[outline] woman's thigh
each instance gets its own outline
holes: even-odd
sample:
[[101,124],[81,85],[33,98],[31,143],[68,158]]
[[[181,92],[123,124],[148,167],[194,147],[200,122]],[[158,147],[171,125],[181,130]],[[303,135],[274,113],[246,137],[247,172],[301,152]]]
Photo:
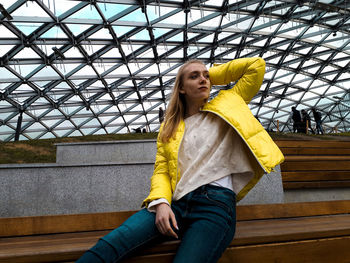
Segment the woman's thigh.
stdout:
[[213,263],[218,261],[224,251],[233,239],[235,232],[236,221],[235,198],[234,193],[218,187],[206,186],[199,190],[188,200],[188,209],[185,221],[189,222],[182,237],[182,241],[176,255],[174,262],[209,263]]

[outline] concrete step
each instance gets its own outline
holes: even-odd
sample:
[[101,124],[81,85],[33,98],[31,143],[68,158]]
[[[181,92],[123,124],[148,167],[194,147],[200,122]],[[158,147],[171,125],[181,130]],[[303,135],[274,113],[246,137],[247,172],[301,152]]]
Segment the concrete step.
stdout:
[[62,164],[96,164],[119,163],[128,164],[126,163],[145,162],[154,162],[156,153],[156,140],[125,140],[123,141],[114,141],[94,142],[62,143],[56,144],[57,149],[56,152],[56,162]]
[[[69,214],[136,210],[140,208],[143,199],[148,195],[150,187],[150,179],[153,172],[154,164],[145,162],[134,163],[92,164],[75,165],[71,164],[22,164],[0,165],[0,217],[12,217]],[[276,172],[265,175],[239,204],[283,203],[284,199],[280,170],[278,166]]]
[[150,180],[153,170],[153,163],[135,163],[133,164],[82,165],[38,164],[22,164],[0,165],[0,217],[10,217],[67,214],[116,211],[135,210],[140,208],[142,200],[146,197],[149,191]]

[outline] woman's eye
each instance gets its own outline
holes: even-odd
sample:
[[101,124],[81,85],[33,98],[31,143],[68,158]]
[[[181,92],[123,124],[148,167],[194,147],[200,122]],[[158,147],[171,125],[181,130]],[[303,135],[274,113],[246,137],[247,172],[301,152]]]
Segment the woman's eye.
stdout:
[[197,75],[191,75],[190,78],[192,79],[196,79]]

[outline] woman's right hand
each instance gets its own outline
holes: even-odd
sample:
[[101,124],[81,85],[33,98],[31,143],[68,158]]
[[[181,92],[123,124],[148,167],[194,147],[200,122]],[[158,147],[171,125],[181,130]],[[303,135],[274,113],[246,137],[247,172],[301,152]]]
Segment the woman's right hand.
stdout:
[[178,230],[178,228],[176,220],[175,215],[169,205],[165,203],[161,203],[157,205],[156,204],[155,210],[156,208],[156,218],[155,223],[157,227],[161,234],[173,237],[177,239],[178,239],[178,236],[174,231],[171,226],[171,225]]

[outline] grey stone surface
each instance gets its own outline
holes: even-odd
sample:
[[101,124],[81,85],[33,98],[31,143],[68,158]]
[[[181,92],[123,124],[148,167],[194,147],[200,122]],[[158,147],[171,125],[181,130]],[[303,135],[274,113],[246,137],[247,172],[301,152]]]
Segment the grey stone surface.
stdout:
[[276,166],[274,171],[268,174],[264,174],[260,180],[250,192],[238,203],[239,205],[250,204],[255,204],[278,203],[284,203],[284,195],[282,182],[280,166]]
[[[82,165],[36,164],[28,165],[0,165],[0,217],[11,217],[65,214],[87,213],[117,211],[134,210],[139,209],[142,201],[149,193],[150,180],[153,170],[153,163],[134,164]],[[278,172],[263,177],[257,185],[239,204],[275,203],[283,201],[283,193]]]
[[350,188],[333,188],[329,189],[308,189],[286,190],[285,193],[285,201],[286,203],[295,202],[308,202],[321,201],[344,200],[350,200]]
[[153,169],[153,163],[145,164],[105,165],[71,166],[53,165],[22,165],[0,166],[0,217],[13,217],[43,215],[58,214],[67,214],[101,212],[131,210],[135,210],[140,208],[142,200],[146,197],[149,191],[150,179]]
[[[147,140],[143,141],[129,141],[82,143],[58,144],[58,164],[24,164],[0,165],[0,217],[11,217],[59,214],[68,214],[101,212],[134,210],[139,209],[142,201],[149,194],[150,181],[153,171],[156,149],[156,140]],[[283,191],[280,170],[278,165],[275,172],[263,176],[259,182],[239,204],[279,203],[283,202]]]
[[57,149],[56,152],[56,163],[65,164],[87,164],[122,163],[149,162],[154,162],[156,153],[156,140],[130,140],[128,141],[116,141],[76,143],[64,143],[56,144]]

